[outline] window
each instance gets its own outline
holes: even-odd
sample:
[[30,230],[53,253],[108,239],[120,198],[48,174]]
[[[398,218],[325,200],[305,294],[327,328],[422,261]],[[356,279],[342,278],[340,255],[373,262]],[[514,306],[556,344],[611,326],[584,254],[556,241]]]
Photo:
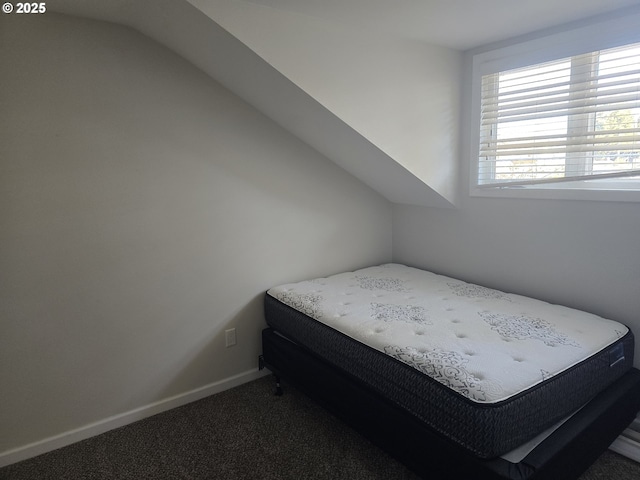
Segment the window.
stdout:
[[[478,105],[475,111],[477,117],[472,182],[472,193],[515,191],[520,192],[574,190],[627,191],[636,192],[633,200],[640,200],[640,42],[583,52],[565,44],[556,49],[553,40],[547,39],[545,48],[535,45],[533,58],[546,50],[542,58],[552,57],[539,62],[526,61],[527,53],[514,61],[515,55],[506,55],[503,51],[480,56],[480,61],[474,58],[474,97]],[[570,55],[553,58],[553,50],[568,51]]]

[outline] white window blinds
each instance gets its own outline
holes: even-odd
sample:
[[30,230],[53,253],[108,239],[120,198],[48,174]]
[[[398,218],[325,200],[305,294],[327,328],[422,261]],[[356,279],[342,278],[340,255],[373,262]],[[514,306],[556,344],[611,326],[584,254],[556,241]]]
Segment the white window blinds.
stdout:
[[640,43],[612,49],[598,51],[533,66],[482,76],[480,141],[477,185],[491,187],[506,185],[521,185],[612,177],[622,178],[640,175]]

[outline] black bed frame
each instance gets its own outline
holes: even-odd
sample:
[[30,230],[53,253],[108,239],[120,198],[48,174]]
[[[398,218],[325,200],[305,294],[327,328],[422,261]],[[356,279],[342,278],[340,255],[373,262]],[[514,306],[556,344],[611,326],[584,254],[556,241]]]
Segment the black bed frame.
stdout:
[[260,358],[260,368],[267,368],[276,375],[277,393],[281,393],[280,378],[286,380],[354,428],[375,444],[406,465],[417,474],[427,479],[478,480],[576,480],[608,447],[613,441],[632,421],[640,408],[640,371],[634,368],[592,400],[516,465],[501,458],[481,459],[445,438],[418,420],[415,416],[387,400],[354,377],[334,367],[314,354],[278,334],[270,327],[262,332],[263,354]]

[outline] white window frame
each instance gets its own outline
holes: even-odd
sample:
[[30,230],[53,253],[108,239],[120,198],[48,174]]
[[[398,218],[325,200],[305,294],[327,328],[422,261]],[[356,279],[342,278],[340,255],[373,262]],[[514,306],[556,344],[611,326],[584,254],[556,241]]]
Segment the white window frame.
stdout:
[[636,10],[630,14],[623,15],[561,31],[493,49],[471,53],[471,132],[470,141],[471,165],[469,183],[470,195],[478,197],[494,197],[621,201],[640,202],[640,176],[633,179],[599,179],[570,181],[559,183],[542,184],[521,186],[499,186],[491,188],[478,187],[481,88],[483,75],[530,66],[542,63],[592,52],[640,42],[640,11]]

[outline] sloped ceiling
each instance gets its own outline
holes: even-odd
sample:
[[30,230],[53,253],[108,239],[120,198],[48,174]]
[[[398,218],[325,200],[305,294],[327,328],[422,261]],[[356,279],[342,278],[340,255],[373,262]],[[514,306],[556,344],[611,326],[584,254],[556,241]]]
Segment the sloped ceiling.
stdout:
[[539,0],[535,2],[515,2],[508,0],[270,0],[57,0],[47,3],[47,10],[122,24],[134,28],[171,49],[394,203],[444,207],[454,206],[457,194],[458,133],[461,66],[461,50],[635,4],[637,0]]

